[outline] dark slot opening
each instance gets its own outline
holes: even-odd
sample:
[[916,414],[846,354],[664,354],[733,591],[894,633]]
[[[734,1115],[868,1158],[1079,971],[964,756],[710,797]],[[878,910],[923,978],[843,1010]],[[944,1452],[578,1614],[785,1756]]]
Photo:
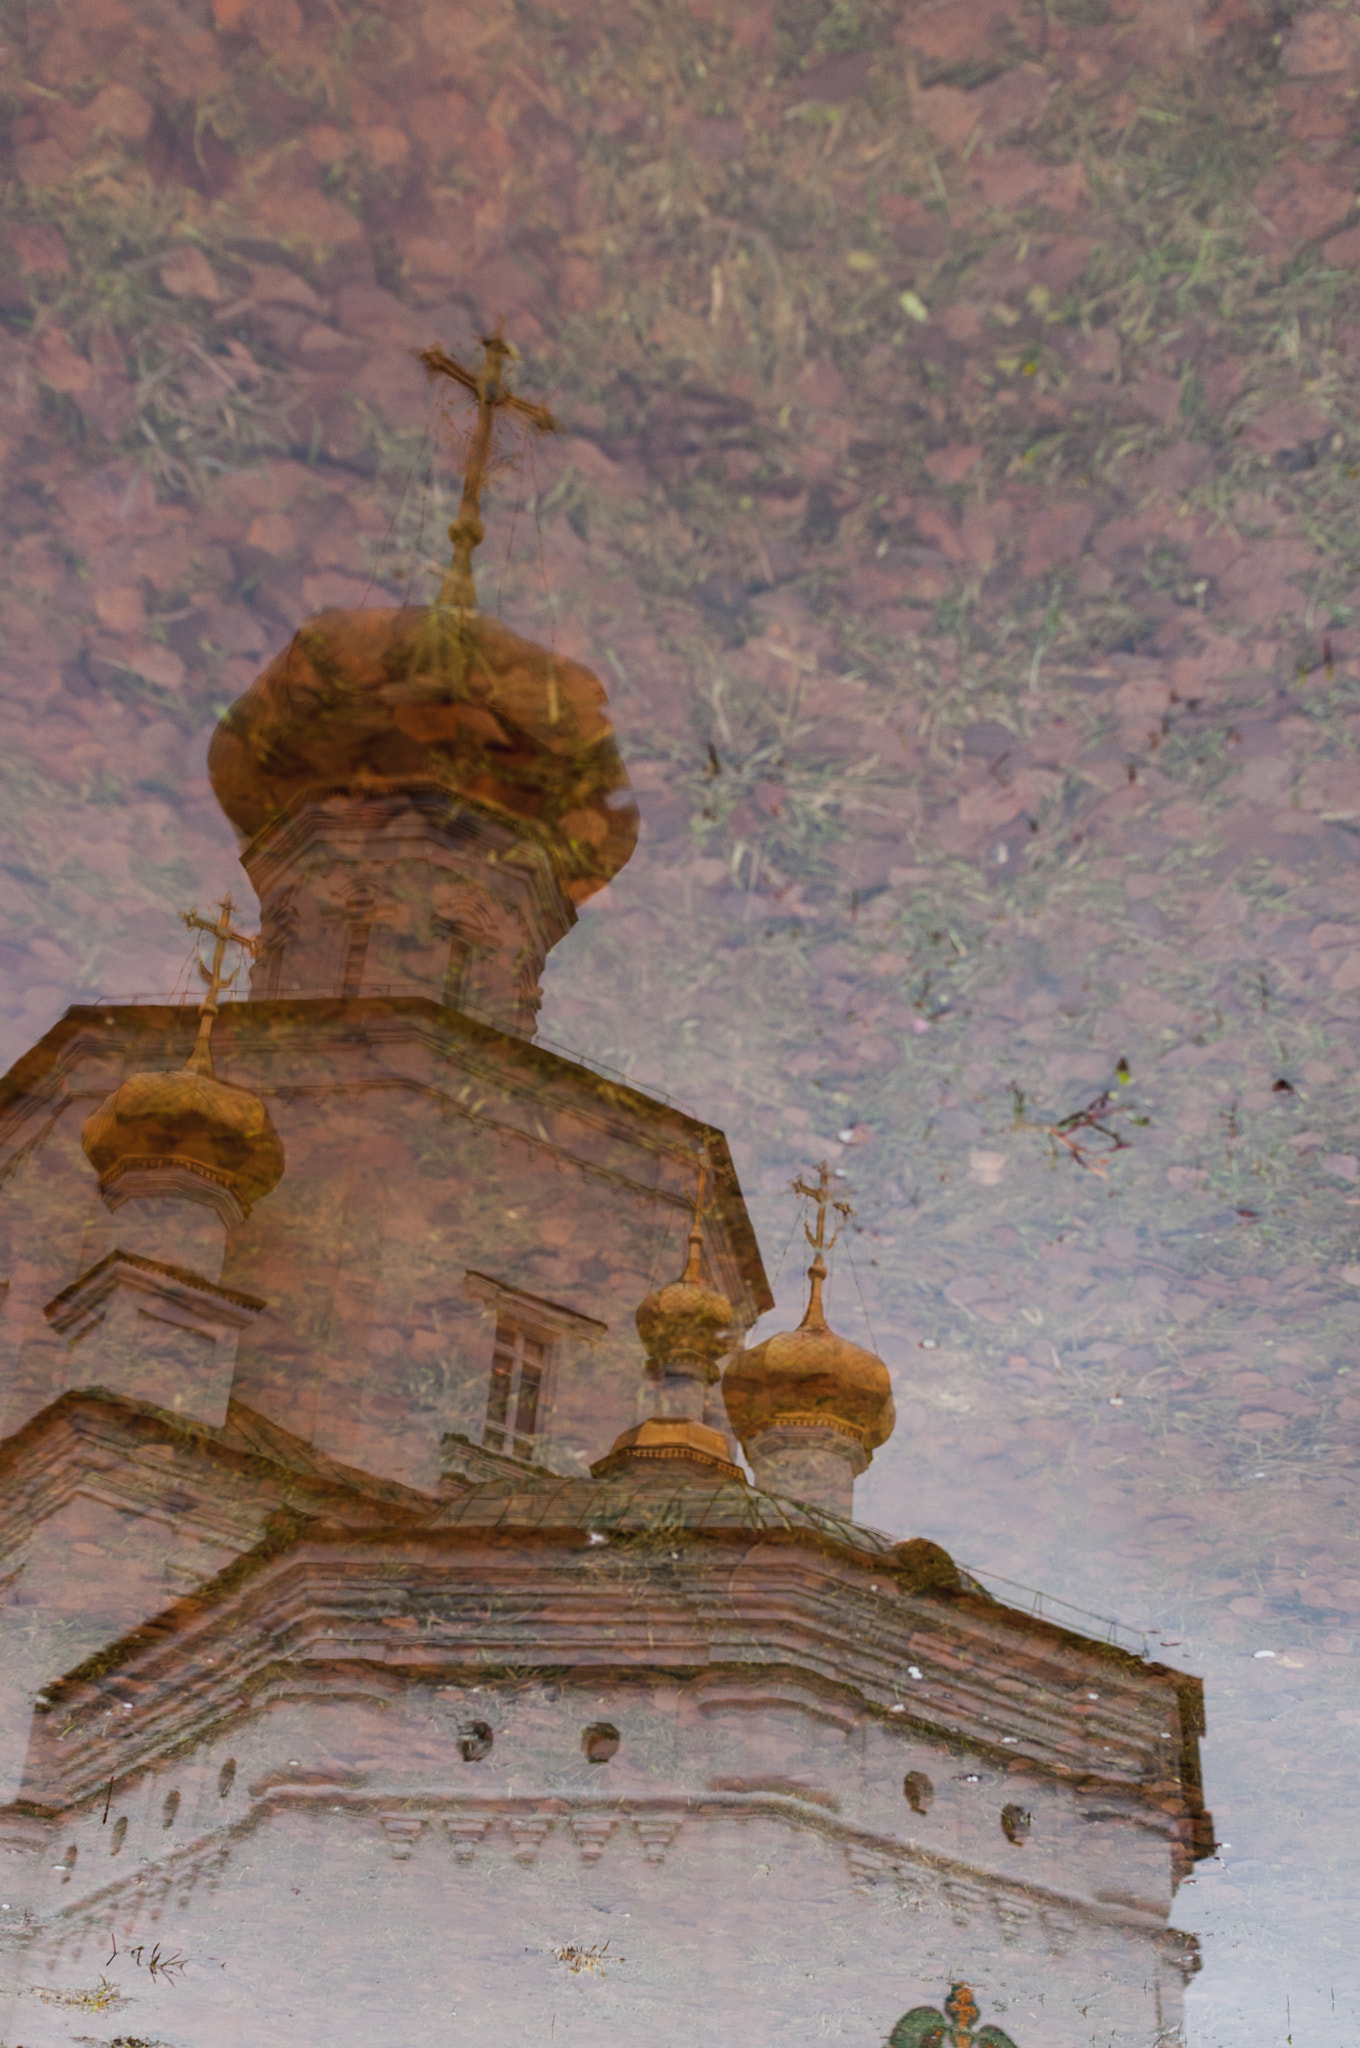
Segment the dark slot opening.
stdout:
[[934,1789],[932,1780],[922,1771],[910,1771],[904,1777],[904,1794],[913,1812],[922,1815],[928,1814],[933,1801]]
[[1030,1833],[1032,1825],[1032,1813],[1017,1804],[1011,1803],[1004,1807],[1000,1816],[1002,1829],[1008,1841],[1015,1846],[1023,1846]]
[[620,1744],[619,1731],[611,1724],[601,1723],[588,1726],[583,1733],[582,1744],[587,1760],[592,1764],[605,1764],[618,1752]]
[[491,1753],[494,1739],[493,1731],[487,1723],[479,1720],[468,1724],[460,1734],[459,1745],[464,1760],[470,1762],[483,1760]]
[[341,992],[344,997],[357,996],[361,986],[372,927],[371,919],[353,923],[350,928]]

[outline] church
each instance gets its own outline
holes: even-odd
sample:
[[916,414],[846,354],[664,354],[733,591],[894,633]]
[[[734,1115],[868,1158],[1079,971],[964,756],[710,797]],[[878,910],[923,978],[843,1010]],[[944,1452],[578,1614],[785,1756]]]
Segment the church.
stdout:
[[1213,1841],[1201,1794],[1199,1681],[998,1603],[920,1534],[882,1535],[854,1522],[854,1483],[897,1423],[887,1365],[828,1327],[821,1298],[840,1214],[827,1172],[802,1184],[812,1256],[801,1326],[748,1344],[772,1297],[725,1138],[670,1103],[534,1043],[543,962],[634,849],[638,817],[597,677],[478,612],[472,569],[489,436],[513,395],[508,344],[492,336],[476,373],[439,354],[479,407],[450,569],[435,603],[315,616],[220,721],[208,765],[259,905],[259,934],[238,929],[232,900],[188,919],[204,943],[202,1003],[73,1007],[0,1083],[0,2035],[11,2048],[263,2048],[287,2039],[401,2048],[447,2042],[786,2048],[835,2036],[854,2048],[1049,2048],[1173,2041],[1195,1948],[1168,1920],[1177,1884]]

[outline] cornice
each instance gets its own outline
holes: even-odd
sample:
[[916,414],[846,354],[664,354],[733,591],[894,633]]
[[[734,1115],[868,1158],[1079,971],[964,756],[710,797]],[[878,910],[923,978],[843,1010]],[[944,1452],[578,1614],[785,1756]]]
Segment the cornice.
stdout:
[[[257,1542],[261,1520],[282,1508],[333,1509],[345,1502],[356,1519],[380,1510],[390,1531],[394,1521],[431,1512],[432,1497],[342,1466],[232,1403],[222,1429],[190,1421],[151,1405],[104,1391],[76,1390],[61,1395],[0,1444],[0,1558],[20,1552],[38,1528],[80,1492],[124,1511],[196,1525],[207,1542],[229,1544],[237,1557]],[[192,1481],[161,1458],[168,1448],[192,1463]],[[183,1491],[191,1482],[197,1490],[191,1503],[183,1503]]]
[[[316,1520],[277,1532],[257,1553],[47,1691],[65,1735],[40,1770],[54,1774],[42,1798],[67,1806],[170,1749],[201,1740],[222,1721],[300,1684],[310,1693],[373,1688],[380,1696],[415,1682],[492,1682],[508,1672],[639,1681],[780,1671],[860,1716],[908,1727],[1009,1769],[1023,1767],[1165,1813],[1199,1812],[1198,1775],[1184,1772],[1187,1710],[1193,1722],[1198,1690],[1180,1675],[1046,1627],[969,1595],[947,1600],[900,1592],[885,1565],[828,1556],[805,1539],[772,1546],[762,1531],[675,1532],[640,1552],[561,1539],[460,1529],[326,1530]],[[103,1732],[109,1697],[133,1704],[113,1744]],[[1086,1696],[1098,1679],[1101,1697],[1095,1709]]]
[[[417,1844],[464,1867],[477,1883],[488,1862],[501,1857],[531,1864],[554,1829],[568,1835],[591,1865],[622,1852],[657,1867],[680,1862],[695,1829],[762,1818],[817,1837],[843,1853],[850,1881],[861,1891],[888,1885],[917,1910],[932,1897],[962,1927],[980,1913],[994,1915],[1008,1943],[1023,1932],[1057,1958],[1081,1932],[1151,1940],[1186,1981],[1200,1967],[1197,1941],[1153,1912],[986,1869],[928,1846],[860,1828],[810,1801],[779,1793],[669,1790],[654,1796],[596,1797],[558,1792],[481,1798],[378,1781],[359,1786],[336,1779],[321,1783],[261,1787],[244,1814],[81,1895],[43,1917],[48,1939],[106,1930],[128,1900],[153,1911],[174,1897],[184,1901],[202,1882],[215,1891],[235,1855],[285,1813],[340,1815],[367,1828],[403,1862]],[[50,1853],[52,1824],[20,1815],[30,1853]]]

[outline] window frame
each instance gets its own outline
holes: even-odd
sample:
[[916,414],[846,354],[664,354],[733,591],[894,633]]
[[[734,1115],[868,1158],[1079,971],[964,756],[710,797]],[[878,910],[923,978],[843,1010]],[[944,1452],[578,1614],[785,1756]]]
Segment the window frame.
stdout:
[[[544,1433],[542,1425],[550,1409],[556,1362],[556,1344],[552,1333],[501,1307],[495,1314],[491,1367],[488,1375],[486,1411],[482,1426],[482,1447],[531,1463]],[[528,1347],[538,1352],[529,1426],[525,1427],[525,1385]],[[504,1399],[499,1405],[499,1416],[493,1416],[499,1380],[504,1382]],[[502,1374],[499,1361],[508,1353],[510,1370]]]
[[[486,1398],[481,1410],[479,1446],[494,1456],[506,1456],[521,1462],[542,1463],[551,1445],[560,1367],[567,1347],[582,1343],[596,1343],[609,1332],[606,1324],[567,1307],[530,1294],[478,1271],[466,1270],[462,1290],[478,1304],[484,1323],[483,1352]],[[520,1380],[512,1375],[503,1423],[491,1416],[492,1381],[502,1328],[508,1326],[543,1348],[533,1437],[515,1427]],[[502,1432],[502,1444],[490,1441],[487,1429]],[[519,1442],[530,1443],[526,1451],[516,1447]]]

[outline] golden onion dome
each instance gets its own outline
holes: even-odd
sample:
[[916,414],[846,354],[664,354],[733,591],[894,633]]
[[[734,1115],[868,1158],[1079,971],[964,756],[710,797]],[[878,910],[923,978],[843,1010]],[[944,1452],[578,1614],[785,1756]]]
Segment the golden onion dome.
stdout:
[[475,610],[443,601],[429,606],[327,611],[313,617],[225,715],[209,746],[209,770],[218,802],[248,840],[305,797],[339,793],[374,795],[415,788],[443,790],[504,820],[545,847],[568,899],[580,903],[604,886],[629,859],[637,838],[637,814],[598,678],[584,665],[543,649]]
[[715,1377],[717,1361],[730,1346],[734,1311],[730,1300],[704,1281],[702,1273],[702,1232],[697,1216],[688,1236],[688,1257],[682,1277],[645,1298],[636,1312],[637,1327],[649,1358],[664,1363],[692,1360],[701,1361],[710,1378]]
[[201,1037],[185,1067],[174,1072],[140,1072],[129,1077],[84,1121],[81,1142],[105,1189],[133,1170],[179,1167],[230,1192],[246,1212],[278,1183],[285,1166],[283,1147],[263,1102],[247,1089],[221,1081],[215,1076],[206,1037]]
[[830,1330],[821,1304],[826,1268],[819,1251],[809,1271],[811,1290],[807,1311],[798,1330],[778,1334],[737,1355],[722,1379],[727,1415],[742,1446],[775,1427],[828,1428],[857,1442],[869,1454],[890,1437],[896,1420],[889,1373],[881,1358]]

